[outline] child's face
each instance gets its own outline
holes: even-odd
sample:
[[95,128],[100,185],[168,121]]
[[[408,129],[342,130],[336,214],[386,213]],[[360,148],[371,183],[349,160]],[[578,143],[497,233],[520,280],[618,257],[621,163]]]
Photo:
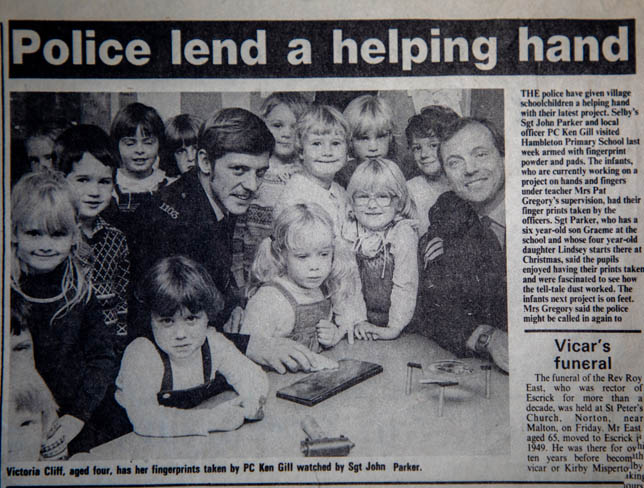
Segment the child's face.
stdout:
[[347,145],[345,137],[343,133],[339,131],[331,131],[330,133],[324,134],[309,133],[304,136],[302,142],[302,164],[304,169],[308,174],[326,185],[330,185],[334,178],[336,173],[346,164],[347,158]]
[[181,308],[172,316],[165,317],[152,312],[151,315],[151,322],[154,339],[159,348],[167,354],[173,360],[179,360],[191,357],[194,354],[199,351],[205,341],[208,322],[208,318],[205,310],[195,314],[185,308]]
[[153,135],[144,136],[143,131],[141,126],[139,126],[134,136],[121,138],[119,142],[119,149],[124,169],[133,174],[143,177],[147,176],[152,173],[152,167],[157,157],[159,148],[159,142],[157,137]]
[[279,104],[268,114],[265,121],[276,141],[274,154],[281,159],[288,159],[293,156],[295,149],[295,137],[296,117],[287,105],[283,104]]
[[331,271],[333,258],[333,237],[330,230],[319,226],[314,232],[309,232],[305,240],[298,245],[286,250],[286,268],[288,278],[295,284],[306,289],[312,289],[319,288],[329,275]]
[[43,427],[42,412],[31,412],[26,409],[22,409],[18,410],[14,402],[8,416],[7,441],[8,451],[7,458],[9,462],[31,461],[38,461],[39,458],[43,434]]
[[62,229],[49,234],[46,229],[42,229],[28,221],[25,225],[19,226],[15,236],[16,251],[18,259],[26,265],[32,273],[45,273],[53,270],[65,260],[70,254],[74,239],[74,235],[68,230]]
[[386,228],[394,219],[398,210],[398,198],[393,195],[391,191],[383,187],[376,187],[365,191],[360,190],[353,193],[352,198],[354,213],[356,218],[365,228],[376,231]]
[[44,136],[30,137],[25,143],[27,155],[32,171],[46,168],[51,169],[53,168],[53,152],[54,142],[48,137]]
[[12,372],[19,370],[24,371],[35,368],[33,348],[33,342],[31,334],[28,329],[23,329],[19,335],[11,335],[11,346],[10,367]]
[[435,178],[441,175],[442,171],[441,165],[438,156],[439,139],[435,137],[423,137],[419,138],[414,136],[412,140],[411,148],[414,159],[420,171],[426,176],[431,178]]
[[384,158],[388,155],[391,136],[389,131],[376,132],[375,130],[370,130],[365,133],[358,135],[352,138],[352,144],[354,156],[359,160],[363,160],[377,158]]
[[67,175],[67,179],[75,191],[76,197],[79,204],[79,215],[81,219],[93,219],[99,215],[109,204],[113,188],[113,175],[112,168],[103,164],[90,153],[86,152],[78,162],[74,164],[71,172]]
[[187,172],[195,166],[196,162],[197,149],[195,145],[190,145],[188,146],[184,145],[177,149],[174,153],[175,160],[178,168],[181,174],[183,174]]

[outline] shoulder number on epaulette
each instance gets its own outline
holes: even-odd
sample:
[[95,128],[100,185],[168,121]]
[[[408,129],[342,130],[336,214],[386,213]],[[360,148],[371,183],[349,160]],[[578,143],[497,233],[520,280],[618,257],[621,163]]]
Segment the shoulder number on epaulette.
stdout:
[[162,202],[159,208],[173,219],[177,220],[179,216],[179,212],[171,206],[164,202]]

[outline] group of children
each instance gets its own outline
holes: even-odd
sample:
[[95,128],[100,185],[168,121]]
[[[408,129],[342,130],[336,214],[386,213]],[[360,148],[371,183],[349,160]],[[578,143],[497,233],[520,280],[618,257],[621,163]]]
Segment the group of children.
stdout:
[[[137,434],[157,436],[191,435],[238,428],[246,420],[262,419],[268,384],[262,369],[243,355],[245,345],[228,339],[211,327],[223,308],[223,298],[205,268],[183,256],[169,256],[156,263],[133,283],[127,236],[137,234],[136,209],[185,172],[197,172],[199,119],[184,113],[164,124],[155,109],[136,102],[121,109],[113,120],[109,135],[95,125],[72,126],[52,140],[52,159],[41,161],[11,189],[12,254],[11,290],[12,321],[11,384],[12,407],[8,444],[27,445],[21,422],[24,412],[36,413],[39,442],[12,460],[57,459],[90,448],[133,428],[119,417],[120,404]],[[446,186],[437,156],[439,130],[458,117],[450,108],[432,106],[411,118],[405,134],[421,175],[408,182],[392,157],[394,128],[392,108],[380,96],[364,95],[352,100],[343,113],[330,106],[312,104],[297,93],[274,93],[267,98],[259,112],[275,141],[268,168],[245,213],[237,218],[233,238],[242,245],[235,255],[231,271],[248,298],[241,323],[241,334],[289,338],[318,353],[343,339],[395,339],[408,324],[414,313],[419,271],[417,256],[419,234],[427,230],[427,210]],[[239,396],[205,410],[192,408],[232,387]],[[146,324],[140,338],[131,337],[132,307]],[[28,361],[18,360],[25,342],[31,352]]]

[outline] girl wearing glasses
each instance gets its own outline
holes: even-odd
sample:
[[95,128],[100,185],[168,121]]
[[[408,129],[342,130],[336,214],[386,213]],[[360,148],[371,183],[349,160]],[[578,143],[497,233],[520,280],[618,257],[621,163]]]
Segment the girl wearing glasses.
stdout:
[[360,272],[363,293],[367,309],[368,322],[356,325],[355,336],[360,339],[372,340],[379,339],[395,339],[410,321],[414,313],[418,283],[418,266],[417,259],[418,237],[415,205],[409,195],[404,176],[396,163],[381,157],[362,162],[356,169],[349,182],[347,189],[352,205],[351,218],[354,223],[345,229],[344,237],[353,243]]

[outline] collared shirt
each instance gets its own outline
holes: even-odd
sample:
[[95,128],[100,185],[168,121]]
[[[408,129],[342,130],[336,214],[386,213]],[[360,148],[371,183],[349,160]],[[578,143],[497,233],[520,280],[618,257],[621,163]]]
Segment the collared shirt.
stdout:
[[121,169],[118,169],[116,175],[116,183],[121,193],[154,193],[164,186],[171,182],[162,169],[155,168],[149,176],[141,179],[132,177],[123,172]]
[[505,212],[505,202],[503,198],[497,205],[488,212],[486,216],[489,218],[490,224],[489,228],[491,229],[497,238],[503,250],[505,250],[506,233]]
[[[204,188],[204,191],[213,210],[215,214],[216,220],[219,221],[223,220],[226,216],[225,213],[220,207],[211,194],[211,193]],[[203,188],[203,183],[202,186]]]

